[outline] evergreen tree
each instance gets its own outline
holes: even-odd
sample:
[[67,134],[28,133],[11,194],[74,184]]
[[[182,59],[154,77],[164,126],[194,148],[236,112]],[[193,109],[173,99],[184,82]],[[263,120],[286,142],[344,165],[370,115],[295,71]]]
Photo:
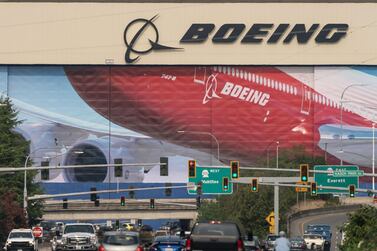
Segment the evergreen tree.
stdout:
[[[21,135],[15,132],[15,128],[22,123],[17,117],[17,112],[14,108],[9,98],[0,97],[0,167],[23,167],[25,163],[26,157],[29,153],[29,142],[24,139]],[[5,209],[6,204],[2,203],[0,205],[0,222],[7,221],[7,226],[18,227],[25,226],[26,222],[23,212],[24,171],[21,171],[10,174],[5,173],[0,173],[0,196],[4,202],[13,199],[15,203],[12,204],[13,210],[11,219],[9,216],[9,205]],[[36,219],[42,216],[42,203],[39,201],[28,203],[28,208],[29,224],[34,224]],[[27,171],[27,180],[28,196],[38,193],[41,193],[42,191],[38,184],[33,182],[36,172],[34,171]],[[4,231],[3,230],[0,234],[0,242],[6,238]],[[20,215],[14,215],[15,213]]]

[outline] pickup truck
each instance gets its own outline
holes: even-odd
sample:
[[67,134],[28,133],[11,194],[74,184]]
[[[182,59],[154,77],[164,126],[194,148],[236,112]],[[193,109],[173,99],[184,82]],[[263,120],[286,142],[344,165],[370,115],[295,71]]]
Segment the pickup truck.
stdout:
[[242,235],[240,229],[237,224],[233,223],[224,223],[216,221],[212,221],[210,222],[200,222],[195,224],[193,228],[189,237],[186,242],[186,251],[196,251],[198,250],[203,251],[244,251],[244,245]]
[[4,248],[5,251],[37,251],[38,249],[38,243],[34,237],[32,233],[32,230],[28,229],[13,229],[10,233],[6,242]]
[[93,251],[97,250],[98,246],[98,241],[95,230],[94,226],[92,224],[82,223],[74,223],[65,225],[62,236],[61,243],[61,250],[65,251],[68,250],[84,250]]

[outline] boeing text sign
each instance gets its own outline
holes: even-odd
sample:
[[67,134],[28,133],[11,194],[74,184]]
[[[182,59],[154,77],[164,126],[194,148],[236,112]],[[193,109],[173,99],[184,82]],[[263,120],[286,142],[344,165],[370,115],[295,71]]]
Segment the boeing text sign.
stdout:
[[[321,186],[338,187],[342,187],[348,189],[349,185],[355,185],[356,188],[358,188],[359,182],[359,177],[360,172],[358,166],[351,165],[347,166],[333,165],[318,165],[313,167],[315,171],[329,171],[332,173],[314,173],[314,179],[317,184],[318,189],[317,192],[319,194],[326,194],[341,193],[348,194],[348,190],[339,190],[327,189],[321,188]],[[348,174],[356,174],[353,176]]]
[[[204,167],[196,165],[196,177],[192,178],[189,178],[189,184],[197,184],[202,181],[202,194],[232,194],[233,190],[233,184],[230,181],[227,189],[223,189],[223,179],[227,177],[229,182],[231,179],[231,171],[229,167]],[[191,195],[197,195],[196,189],[189,189],[188,192]]]

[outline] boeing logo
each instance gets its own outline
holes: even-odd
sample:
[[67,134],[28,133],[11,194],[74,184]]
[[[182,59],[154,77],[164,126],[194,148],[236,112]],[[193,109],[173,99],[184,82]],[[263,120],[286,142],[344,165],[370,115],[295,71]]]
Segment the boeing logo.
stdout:
[[[212,35],[212,44],[231,44],[239,40],[241,44],[260,44],[264,43],[270,45],[279,43],[288,44],[294,42],[301,44],[305,44],[312,40],[317,44],[334,44],[338,42],[346,36],[348,31],[349,25],[344,23],[330,23],[323,25],[316,23],[309,25],[302,23],[293,24],[285,23],[278,24],[268,23],[257,23],[251,24],[250,28],[245,31],[247,25],[242,23],[224,23],[218,29],[214,23],[193,23],[187,30],[179,41],[182,44],[189,44],[193,45],[207,42]],[[127,48],[125,55],[125,60],[127,64],[135,63],[141,55],[147,54],[153,51],[173,50],[184,49],[159,44],[159,32],[154,22],[159,15],[156,15],[150,19],[139,18],[132,21],[127,25],[124,31],[124,41]],[[208,92],[204,101],[208,102],[213,95]]]
[[[219,94],[223,95],[228,96],[240,99],[240,100],[260,105],[261,106],[265,106],[269,102],[270,98],[270,94],[266,93],[256,90],[240,85],[229,82],[226,82]],[[219,99],[223,98],[217,94],[218,83],[216,77],[218,75],[211,74],[208,78],[205,85],[205,91],[202,104],[207,104],[211,100],[215,98]]]
[[[127,48],[125,55],[125,61],[130,64],[133,63],[139,59],[139,56],[132,58],[131,53],[135,54],[140,55],[147,54],[153,51],[171,50],[175,50],[180,49],[159,44],[159,33],[157,28],[153,22],[157,19],[158,15],[156,15],[150,19],[139,18],[132,21],[126,26],[124,33],[124,41]],[[146,37],[144,35],[147,29],[151,29],[154,34],[154,38]],[[144,44],[150,45],[146,48],[136,49],[138,43]],[[138,25],[141,25],[135,34],[131,34],[131,29]]]
[[217,82],[216,75],[213,75],[213,74],[209,76],[206,82],[205,89],[205,94],[203,100],[203,104],[204,104],[208,103],[211,99],[216,98],[220,98],[222,97],[218,96],[216,92],[217,88]]

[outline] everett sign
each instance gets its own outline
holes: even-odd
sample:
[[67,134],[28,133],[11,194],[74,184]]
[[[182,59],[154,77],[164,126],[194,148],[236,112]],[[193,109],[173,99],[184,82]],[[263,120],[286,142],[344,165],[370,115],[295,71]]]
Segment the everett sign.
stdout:
[[340,187],[348,189],[349,185],[354,184],[358,189],[359,181],[358,176],[335,176],[334,173],[343,173],[345,174],[349,172],[357,174],[359,170],[358,166],[341,166],[333,165],[335,166],[329,165],[318,165],[314,166],[314,170],[323,171],[328,171],[331,173],[314,173],[314,178],[317,185],[317,194],[326,194],[331,193],[329,194],[339,193],[348,194],[348,190],[344,190],[326,189],[320,187],[322,186],[327,186]]

